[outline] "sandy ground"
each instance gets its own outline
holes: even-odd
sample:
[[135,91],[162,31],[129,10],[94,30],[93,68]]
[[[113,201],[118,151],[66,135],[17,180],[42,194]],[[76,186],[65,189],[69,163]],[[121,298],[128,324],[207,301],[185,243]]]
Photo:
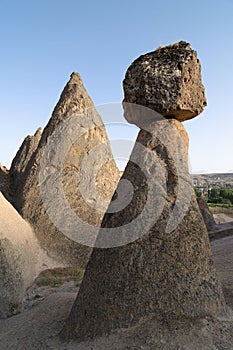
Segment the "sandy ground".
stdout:
[[216,222],[218,224],[224,223],[231,222],[233,221],[233,218],[222,213],[218,213],[220,214],[215,214],[213,215]]
[[[25,297],[24,304],[24,312],[8,319],[4,320],[0,320],[0,350],[31,350],[35,349],[48,350],[122,350],[130,349],[135,350],[208,350],[233,350],[233,317],[231,316],[216,320],[209,319],[197,320],[186,319],[174,320],[171,319],[167,320],[144,319],[135,327],[119,330],[110,336],[99,338],[94,341],[79,343],[72,342],[68,343],[62,343],[59,339],[57,335],[60,331],[69,313],[76,296],[78,288],[71,280],[58,287],[44,287],[32,286]],[[211,243],[218,272],[223,285],[226,301],[229,306],[233,308],[233,236],[231,236],[214,241]]]

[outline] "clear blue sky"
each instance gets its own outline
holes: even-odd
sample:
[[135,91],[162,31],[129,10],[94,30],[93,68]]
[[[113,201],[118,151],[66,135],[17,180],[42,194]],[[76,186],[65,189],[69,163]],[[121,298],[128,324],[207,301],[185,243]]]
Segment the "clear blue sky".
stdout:
[[42,0],[18,1],[0,0],[0,31],[1,35],[0,96],[1,105],[0,114],[1,126],[0,149],[0,162],[8,166],[25,136],[34,133],[37,128],[46,124],[62,90],[72,71],[77,71],[81,74],[87,90],[96,104],[122,101],[122,81],[126,70],[132,61],[140,55],[157,48],[160,44],[165,45],[181,40],[187,40],[197,51],[202,64],[203,76],[209,106],[199,117],[185,123],[191,140],[190,156],[192,169],[223,172],[233,170],[233,159],[232,155],[233,137],[232,87],[233,81],[233,0],[198,0],[194,1],[184,0],[146,0],[142,1],[134,0],[116,1]]

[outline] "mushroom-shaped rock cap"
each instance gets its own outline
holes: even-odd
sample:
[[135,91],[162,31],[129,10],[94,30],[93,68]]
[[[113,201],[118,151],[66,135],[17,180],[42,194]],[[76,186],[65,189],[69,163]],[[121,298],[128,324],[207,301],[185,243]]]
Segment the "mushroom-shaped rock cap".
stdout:
[[[123,84],[125,97],[123,101],[147,107],[167,118],[172,118],[183,121],[193,118],[201,113],[207,104],[204,87],[202,83],[201,74],[201,66],[196,51],[192,50],[191,45],[182,41],[168,46],[159,48],[155,51],[141,56],[132,63],[128,69]],[[130,122],[142,127],[142,121],[139,120],[139,115],[134,113],[134,108],[125,108],[125,118]]]

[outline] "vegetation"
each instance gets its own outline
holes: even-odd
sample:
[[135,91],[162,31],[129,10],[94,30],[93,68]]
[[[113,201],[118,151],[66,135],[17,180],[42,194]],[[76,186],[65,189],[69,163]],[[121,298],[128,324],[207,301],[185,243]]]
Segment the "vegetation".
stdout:
[[84,270],[80,268],[66,267],[68,268],[62,268],[48,269],[44,271],[42,271],[36,280],[36,284],[39,286],[49,286],[53,287],[61,285],[66,282],[73,281],[75,282],[78,287],[81,283],[83,277],[84,271]]
[[198,187],[194,187],[195,193],[197,198],[199,198],[202,193]]
[[197,198],[202,194],[204,194],[206,200],[209,206],[219,206],[225,208],[233,207],[233,190],[231,189],[227,186],[219,188],[212,188],[207,191],[202,192],[204,190],[197,187],[194,187]]
[[225,204],[213,203],[208,203],[208,206],[214,208],[219,208],[217,207],[222,208],[224,208],[229,209],[227,208],[232,209],[233,207],[233,205],[229,204]]
[[229,207],[233,206],[233,190],[230,189],[226,187],[222,187],[224,188],[217,188],[209,189],[208,191],[207,198],[207,202],[209,203],[216,204],[220,204],[224,206]]
[[218,188],[214,188],[207,190],[203,192],[203,188],[194,187],[197,199],[202,194],[203,194],[208,204],[208,206],[214,210],[214,212],[224,212],[232,214],[233,212],[233,190],[226,185],[225,187]]

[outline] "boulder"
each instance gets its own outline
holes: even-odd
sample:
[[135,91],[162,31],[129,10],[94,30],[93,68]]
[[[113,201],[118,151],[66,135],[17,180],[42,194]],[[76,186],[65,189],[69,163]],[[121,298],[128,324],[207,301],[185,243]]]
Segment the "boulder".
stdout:
[[[124,94],[124,102],[141,105],[149,108],[167,118],[172,118],[183,121],[193,118],[202,112],[204,108],[207,104],[204,87],[201,78],[201,67],[199,59],[197,57],[197,52],[192,49],[188,43],[182,41],[172,45],[160,48],[154,51],[141,56],[132,63],[127,71],[123,82]],[[134,109],[131,113],[129,108],[125,116],[128,122],[136,124],[140,129],[145,121],[145,116],[137,115]],[[152,113],[154,118],[156,113]]]
[[[46,250],[51,257],[64,263],[85,266],[88,260],[93,242],[100,226],[102,218],[118,182],[119,173],[111,152],[106,132],[101,119],[97,112],[91,99],[85,89],[79,73],[73,73],[64,89],[48,123],[41,135],[38,131],[36,136],[25,141],[13,162],[11,171],[14,188],[14,205],[24,218],[30,222],[33,227],[41,247]],[[25,161],[21,159],[22,154]]]

